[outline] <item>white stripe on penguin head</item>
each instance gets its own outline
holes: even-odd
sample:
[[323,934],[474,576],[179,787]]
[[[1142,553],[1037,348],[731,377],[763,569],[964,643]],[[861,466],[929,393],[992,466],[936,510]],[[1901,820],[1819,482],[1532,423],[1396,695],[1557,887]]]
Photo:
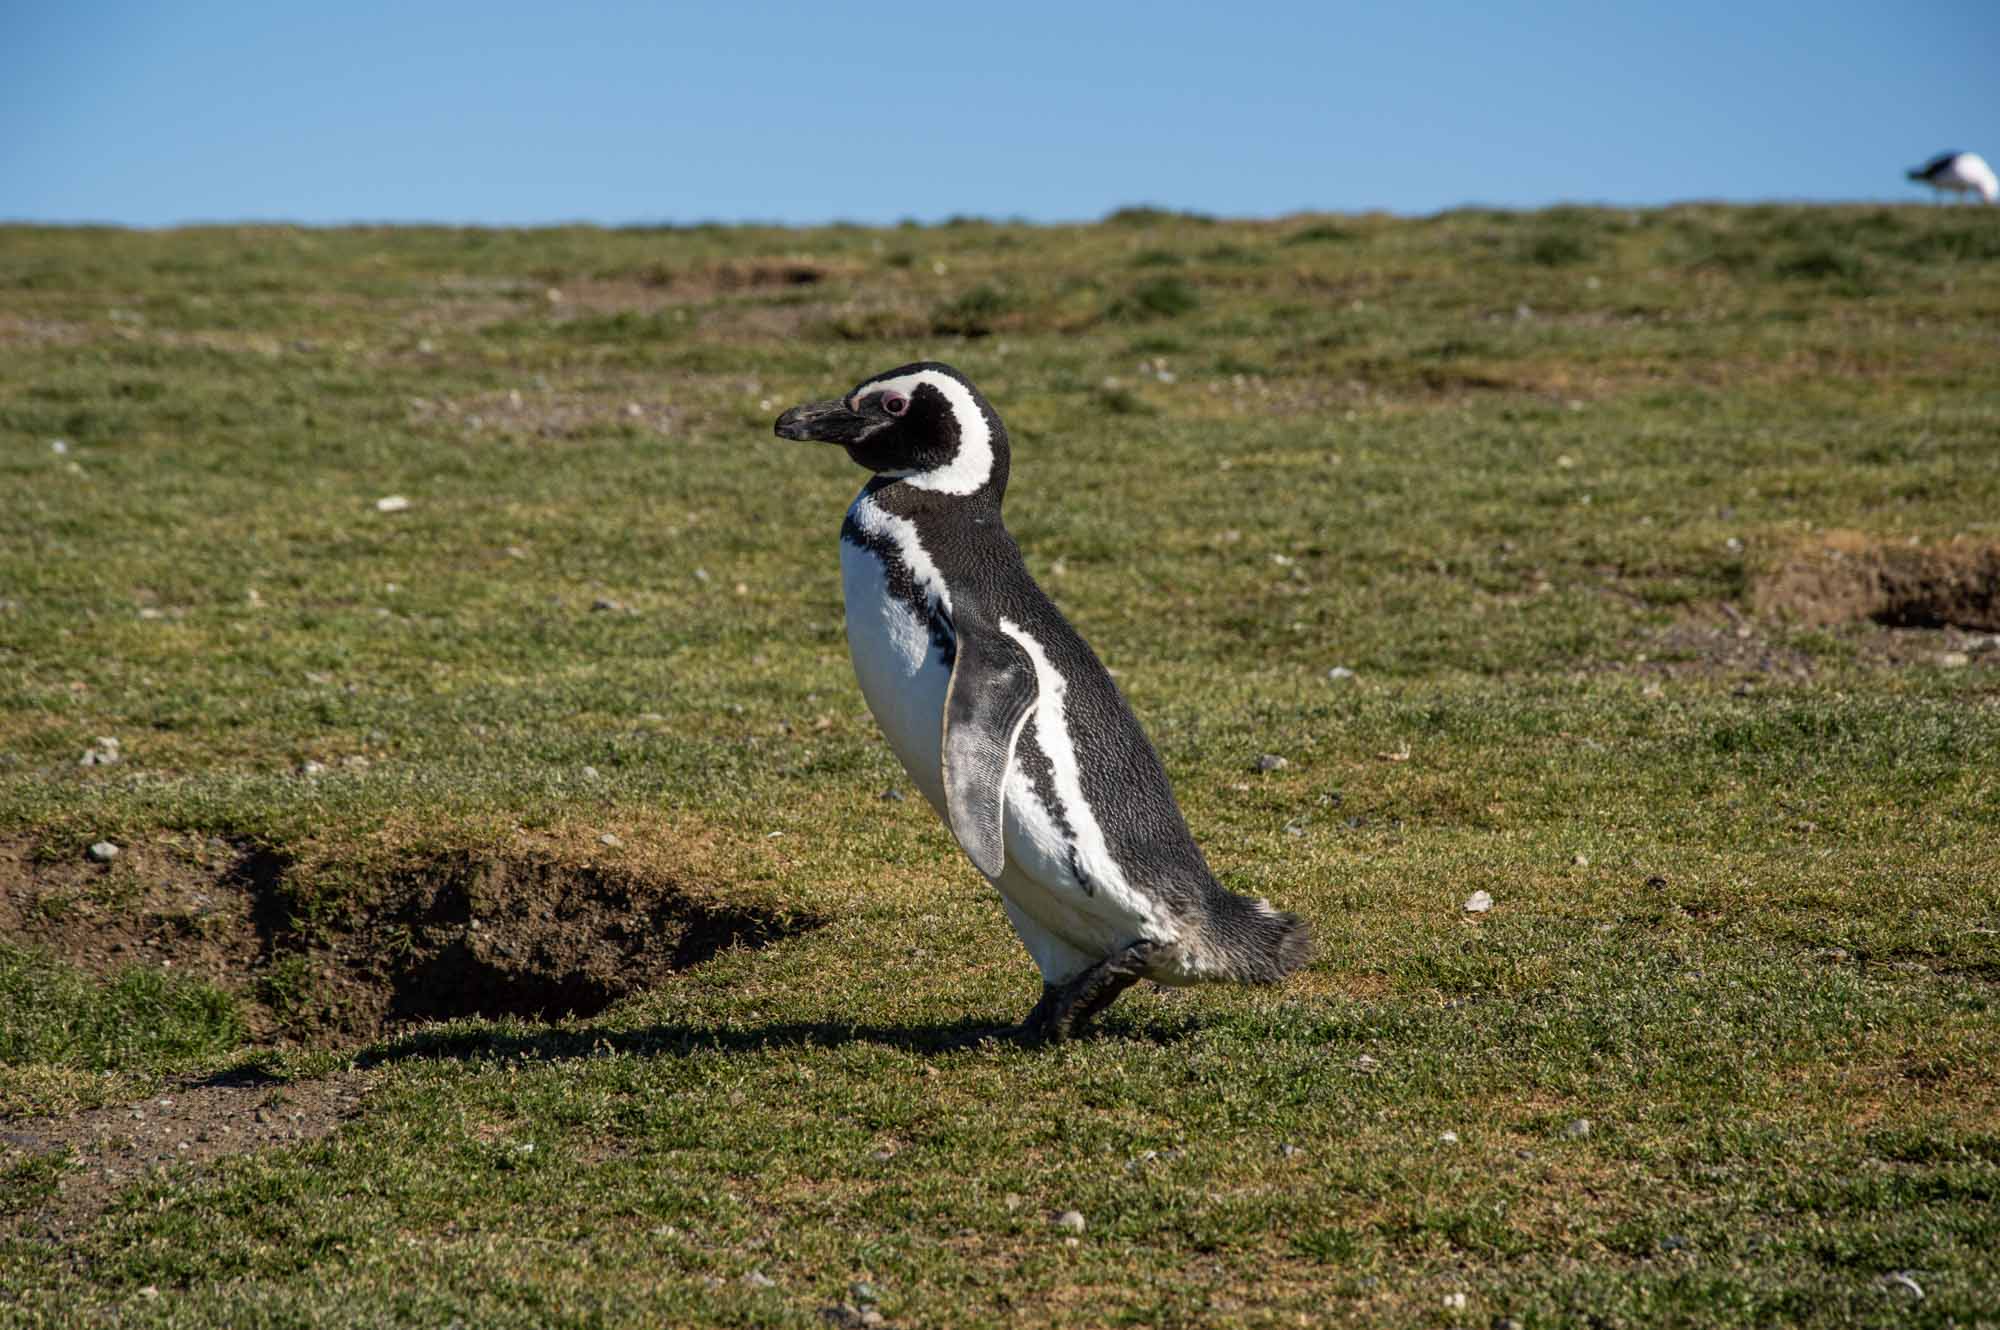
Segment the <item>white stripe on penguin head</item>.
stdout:
[[913,474],[897,473],[911,486],[953,495],[970,495],[984,486],[991,477],[994,463],[992,429],[979,403],[967,386],[952,376],[933,370],[927,370],[868,383],[854,393],[856,399],[876,392],[895,391],[910,395],[918,385],[928,385],[943,395],[956,423],[959,442],[956,454],[944,465]]

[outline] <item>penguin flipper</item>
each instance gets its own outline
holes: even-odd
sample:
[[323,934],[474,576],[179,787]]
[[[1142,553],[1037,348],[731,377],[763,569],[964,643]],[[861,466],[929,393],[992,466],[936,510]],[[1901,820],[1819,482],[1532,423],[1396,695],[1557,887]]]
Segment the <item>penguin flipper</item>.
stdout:
[[954,614],[956,652],[944,706],[941,765],[950,829],[977,869],[988,878],[998,878],[1005,866],[1003,835],[1005,777],[1023,728],[1040,697],[1035,665],[1022,647],[997,629],[969,623],[964,613]]

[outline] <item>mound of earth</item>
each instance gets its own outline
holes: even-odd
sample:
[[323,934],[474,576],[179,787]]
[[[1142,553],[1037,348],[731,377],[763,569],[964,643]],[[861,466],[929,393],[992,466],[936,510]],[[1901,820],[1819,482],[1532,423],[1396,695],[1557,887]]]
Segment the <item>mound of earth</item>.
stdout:
[[1774,615],[1800,624],[1820,626],[1859,621],[1906,628],[1958,628],[1979,631],[2000,631],[2000,543],[1961,540],[1927,546],[1889,543],[1851,531],[1821,533],[1753,585],[1752,606],[1761,615]]
[[820,920],[726,900],[701,884],[535,854],[504,856],[459,852],[426,857],[333,899],[299,883],[292,863],[271,850],[213,839],[167,839],[123,848],[111,863],[44,854],[27,845],[0,845],[0,937],[47,949],[94,974],[143,963],[206,979],[243,998],[260,1038],[339,1044],[371,1039],[402,1025],[468,1016],[544,1019],[591,1014],[733,946],[762,946],[818,926]]

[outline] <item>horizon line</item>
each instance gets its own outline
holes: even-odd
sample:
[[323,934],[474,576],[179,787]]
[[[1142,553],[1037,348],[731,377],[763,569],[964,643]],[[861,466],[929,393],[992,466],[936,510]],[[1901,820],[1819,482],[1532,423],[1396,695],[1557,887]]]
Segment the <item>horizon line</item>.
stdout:
[[583,217],[554,217],[523,221],[457,220],[418,217],[303,220],[285,216],[195,217],[163,222],[137,222],[84,218],[42,218],[0,215],[0,227],[157,232],[180,230],[256,228],[318,230],[361,229],[682,231],[723,229],[788,231],[934,229],[958,226],[998,226],[1054,229],[1150,219],[1208,224],[1276,223],[1314,217],[1383,218],[1421,220],[1468,212],[1528,214],[1561,210],[1657,212],[1686,207],[1757,207],[1948,206],[1957,201],[1929,194],[1843,198],[1779,197],[1697,197],[1641,203],[1566,199],[1543,203],[1513,204],[1468,201],[1428,210],[1404,210],[1382,206],[1354,208],[1302,208],[1283,212],[1232,214],[1144,202],[1120,205],[1096,217],[1044,218],[959,212],[876,220],[835,217],[806,222],[748,217],[727,218],[606,220]]

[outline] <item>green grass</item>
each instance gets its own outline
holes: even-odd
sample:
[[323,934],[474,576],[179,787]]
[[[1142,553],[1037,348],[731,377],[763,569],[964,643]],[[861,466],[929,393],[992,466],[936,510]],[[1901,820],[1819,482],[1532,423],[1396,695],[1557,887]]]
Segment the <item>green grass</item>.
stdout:
[[208,985],[143,965],[125,968],[101,985],[91,985],[72,970],[37,953],[0,941],[0,1061],[102,1071],[125,1068],[169,1067],[187,1060],[233,1052],[247,1036],[246,1027],[230,997]]
[[[1702,207],[1232,222],[1135,207],[1088,227],[547,230],[0,230],[0,876],[0,1103],[22,1133],[227,1074],[367,1091],[325,1135],[102,1182],[90,1152],[0,1156],[0,1319],[20,1324],[808,1324],[866,1277],[891,1324],[1978,1325],[2000,1304],[2000,655],[1969,634],[1757,614],[1760,580],[1830,530],[1888,543],[2000,542],[2000,235],[1977,209]],[[1039,989],[997,906],[922,802],[877,797],[902,782],[845,663],[834,535],[860,475],[842,456],[769,437],[778,410],[923,357],[951,360],[985,388],[1014,434],[1009,520],[1036,573],[1120,676],[1219,875],[1311,919],[1321,958],[1282,990],[1133,994],[1083,1043],[1038,1051],[996,1037]],[[565,1021],[483,1020],[341,1039],[313,1022],[339,995],[328,943],[360,917],[398,921],[426,866],[465,854],[581,865],[823,923],[765,947],[733,947],[599,1013]],[[227,887],[264,909],[237,963],[105,963],[89,930],[175,928],[180,897],[254,850],[283,877]],[[117,765],[78,766],[98,735],[121,740]],[[108,869],[82,859],[103,838],[128,848]],[[1050,1215],[1086,1214],[1074,1246]]]

